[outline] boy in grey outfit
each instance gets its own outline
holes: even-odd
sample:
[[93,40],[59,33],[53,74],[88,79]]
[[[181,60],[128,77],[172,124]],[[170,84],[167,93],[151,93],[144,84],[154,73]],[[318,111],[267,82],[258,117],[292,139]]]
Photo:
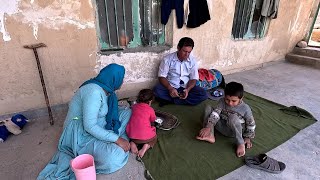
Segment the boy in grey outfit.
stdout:
[[242,84],[235,82],[231,82],[226,85],[225,92],[225,97],[220,99],[216,108],[210,106],[206,106],[204,118],[203,127],[196,138],[199,140],[207,141],[211,143],[215,143],[214,129],[218,130],[222,134],[229,137],[234,137],[236,141],[237,147],[236,154],[239,158],[245,155],[245,147],[250,148],[252,147],[251,139],[253,139],[255,135],[255,129],[256,125],[253,117],[251,109],[243,100],[243,94],[244,90]]

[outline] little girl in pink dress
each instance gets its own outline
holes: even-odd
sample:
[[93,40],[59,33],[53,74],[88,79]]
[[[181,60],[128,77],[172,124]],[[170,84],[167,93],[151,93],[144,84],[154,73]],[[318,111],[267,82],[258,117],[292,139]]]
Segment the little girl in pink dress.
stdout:
[[[156,128],[150,124],[156,121],[156,117],[154,109],[150,106],[154,97],[153,91],[149,89],[144,89],[139,92],[138,99],[138,103],[132,106],[132,114],[128,124],[127,123],[126,132],[130,140],[130,146],[131,152],[137,155],[142,158],[148,149],[153,147],[157,141]],[[142,150],[138,150],[137,145],[139,144],[143,144]]]

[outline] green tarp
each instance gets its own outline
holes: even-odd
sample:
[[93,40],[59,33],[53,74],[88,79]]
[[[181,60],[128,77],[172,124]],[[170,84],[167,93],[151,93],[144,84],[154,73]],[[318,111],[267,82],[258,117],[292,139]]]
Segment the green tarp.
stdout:
[[[206,104],[214,105],[218,102],[208,100],[196,106],[188,106],[168,105],[160,108],[157,103],[152,104],[154,108],[171,113],[177,116],[181,122],[178,128],[170,131],[157,131],[158,137],[158,141],[154,148],[146,153],[143,159],[146,168],[151,174],[154,179],[159,180],[171,179],[174,180],[194,180],[215,179],[228,173],[245,164],[242,158],[236,157],[235,152],[236,147],[232,138],[225,137],[216,132],[216,142],[212,144],[194,139],[200,129],[204,108]],[[256,136],[253,142],[253,149],[247,150],[246,155],[254,155],[267,152],[281,144],[290,138],[302,129],[312,124],[316,121],[311,115],[304,111],[303,116],[297,116],[302,113],[299,111],[295,116],[295,112],[289,113],[279,109],[287,107],[245,92],[245,101],[252,109],[256,122]],[[293,111],[300,108],[291,108]]]

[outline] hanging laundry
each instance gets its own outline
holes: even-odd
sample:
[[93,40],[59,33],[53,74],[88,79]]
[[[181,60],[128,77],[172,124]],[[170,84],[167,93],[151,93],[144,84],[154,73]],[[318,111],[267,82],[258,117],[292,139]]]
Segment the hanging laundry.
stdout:
[[279,4],[280,0],[257,0],[256,3],[256,7],[257,9],[261,9],[261,16],[268,17],[273,18],[271,19],[276,19],[277,17],[279,6]]
[[198,27],[203,24],[209,20],[210,20],[210,14],[208,8],[207,0],[189,0],[189,14],[187,20],[187,27],[191,28],[195,28]]
[[173,8],[174,9],[175,9],[176,16],[178,28],[182,28],[184,21],[184,0],[162,0],[161,9],[161,23],[165,25],[167,24],[170,14]]

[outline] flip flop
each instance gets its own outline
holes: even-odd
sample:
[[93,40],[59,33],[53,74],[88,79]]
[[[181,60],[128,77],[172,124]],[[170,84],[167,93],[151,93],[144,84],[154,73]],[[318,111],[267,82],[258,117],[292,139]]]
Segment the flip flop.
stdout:
[[224,91],[223,89],[218,87],[219,88],[215,88],[213,89],[207,90],[207,94],[209,99],[216,101],[223,97],[224,97]]
[[215,97],[219,97],[223,96],[223,91],[219,89],[217,89],[210,94]]
[[281,173],[286,167],[286,165],[282,162],[280,162],[274,159],[269,157],[265,154],[260,154],[256,156],[249,156],[245,157],[245,164],[250,167],[253,168],[262,170],[268,172],[276,174]]

